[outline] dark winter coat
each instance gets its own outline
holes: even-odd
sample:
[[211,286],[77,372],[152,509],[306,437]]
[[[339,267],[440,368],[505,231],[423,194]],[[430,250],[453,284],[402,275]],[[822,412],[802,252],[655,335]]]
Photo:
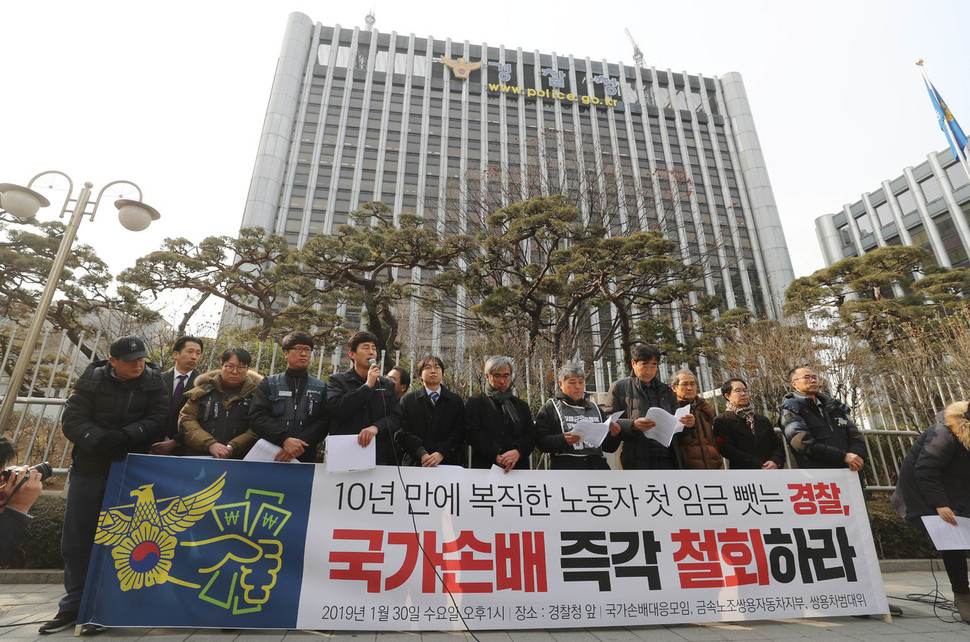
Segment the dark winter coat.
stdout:
[[904,460],[891,502],[902,517],[922,528],[921,515],[937,515],[936,508],[949,507],[956,515],[970,518],[970,423],[966,416],[968,403],[964,401],[951,404],[942,413],[941,421],[927,428],[913,445]]
[[[577,403],[558,389],[553,399],[548,399],[536,415],[535,426],[538,450],[551,454],[551,465],[553,469],[592,468],[608,468],[603,453],[612,453],[616,451],[621,441],[620,436],[607,435],[600,447],[591,447],[578,450],[566,442],[565,433],[560,416],[560,410],[575,416],[586,415],[591,421],[602,422],[603,418],[598,406],[585,396]],[[594,461],[588,463],[583,461],[588,458]]]
[[366,385],[366,378],[360,376],[352,367],[349,371],[335,373],[328,379],[327,396],[331,419],[330,434],[339,435],[355,435],[365,428],[373,425],[378,428],[376,459],[377,465],[393,465],[397,463],[393,445],[396,433],[400,429],[402,415],[395,389],[394,382],[381,376],[373,389]]
[[523,426],[517,435],[505,422],[501,407],[482,392],[469,398],[466,403],[466,439],[472,448],[472,468],[487,469],[496,463],[497,456],[512,449],[517,449],[521,453],[515,469],[530,469],[529,458],[535,447],[536,435],[530,408],[526,402],[516,397],[510,398]]
[[845,455],[850,452],[860,456],[864,461],[867,457],[864,437],[849,417],[850,409],[836,398],[818,392],[819,406],[810,398],[794,390],[784,397],[781,407],[781,425],[799,468],[846,468]]
[[62,432],[73,443],[71,471],[76,473],[106,477],[112,460],[121,460],[129,453],[147,453],[151,445],[162,437],[167,419],[170,397],[162,381],[159,370],[153,363],[147,363],[144,371],[137,377],[124,381],[117,379],[108,360],[92,362],[77,381],[67,402],[62,418]]
[[[268,376],[259,383],[253,396],[250,412],[250,427],[259,437],[281,447],[287,438],[298,438],[309,445],[298,460],[312,463],[316,458],[317,447],[327,434],[329,423],[327,403],[327,384],[305,372],[297,373],[288,371]],[[300,385],[300,389],[295,395],[293,387]]]
[[400,401],[403,418],[401,430],[397,433],[396,442],[406,455],[405,464],[420,466],[422,456],[439,451],[443,457],[442,464],[458,466],[459,452],[465,438],[465,405],[463,399],[442,385],[439,389],[439,397],[436,403],[432,404],[428,396],[426,387],[422,386],[405,394]]
[[676,412],[678,405],[677,398],[672,388],[655,377],[647,387],[639,378],[634,376],[621,379],[614,382],[609,391],[605,412],[611,414],[622,409],[626,414],[617,420],[621,428],[622,448],[620,460],[624,470],[648,469],[676,469],[683,468],[683,459],[677,439],[672,439],[669,449],[653,439],[647,438],[643,432],[632,427],[634,420],[645,416],[650,407],[657,406],[672,414]]
[[708,401],[697,396],[691,404],[691,413],[695,418],[694,426],[684,428],[681,433],[677,436],[684,461],[684,467],[688,469],[717,469],[722,467],[722,461],[721,456],[718,452],[713,432],[714,408]]
[[714,417],[713,428],[715,438],[719,444],[721,454],[729,461],[731,469],[761,469],[765,462],[773,460],[780,468],[784,466],[785,460],[783,444],[776,434],[771,422],[767,417],[754,413],[754,428],[753,432],[745,419],[732,411]]

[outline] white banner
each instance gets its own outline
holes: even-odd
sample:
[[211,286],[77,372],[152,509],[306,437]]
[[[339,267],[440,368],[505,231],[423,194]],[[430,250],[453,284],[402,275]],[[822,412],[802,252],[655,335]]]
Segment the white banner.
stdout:
[[620,626],[885,613],[888,609],[857,473],[842,470],[718,471],[516,471],[506,475],[476,470],[379,467],[376,471],[327,475],[317,466],[313,486],[296,628],[324,630],[456,630]]

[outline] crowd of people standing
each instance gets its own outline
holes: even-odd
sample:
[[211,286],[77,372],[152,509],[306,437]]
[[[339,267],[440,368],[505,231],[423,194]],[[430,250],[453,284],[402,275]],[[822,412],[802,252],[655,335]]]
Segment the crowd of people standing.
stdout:
[[[432,354],[419,361],[414,373],[420,385],[410,387],[410,373],[398,366],[382,376],[374,334],[356,332],[348,343],[349,368],[322,381],[307,372],[315,345],[311,336],[299,331],[286,335],[281,345],[287,368],[282,372],[264,377],[251,369],[252,356],[240,347],[222,351],[218,370],[196,372],[205,348],[202,338],[182,337],[173,346],[174,367],[164,373],[147,361],[145,345],[138,337],[124,337],[111,344],[109,359],[92,363],[77,382],[63,415],[63,432],[74,445],[62,545],[66,594],[54,619],[40,627],[43,634],[62,630],[75,624],[110,464],[132,453],[242,458],[260,438],[278,447],[276,461],[319,461],[325,435],[355,435],[363,448],[375,441],[377,465],[500,467],[506,472],[530,468],[534,450],[548,454],[551,469],[652,470],[729,468],[771,470],[785,467],[785,451],[771,420],[753,410],[745,380],[731,377],[721,388],[727,410],[717,415],[712,403],[700,396],[695,375],[688,370],[677,371],[669,383],[659,380],[660,351],[644,343],[633,348],[630,376],[613,382],[602,409],[586,393],[586,374],[581,364],[567,363],[557,373],[557,389],[533,418],[529,405],[514,393],[515,362],[507,356],[493,356],[484,363],[484,390],[465,399],[444,385],[445,362]],[[789,375],[792,389],[781,402],[779,425],[799,468],[845,468],[862,473],[866,455],[865,442],[843,403],[819,390],[819,378],[808,366],[797,366]],[[680,417],[683,429],[667,444],[648,436],[656,424],[646,415],[654,407],[672,414],[684,407]],[[620,411],[602,442],[590,443],[574,429],[579,421],[599,422]],[[970,513],[965,490],[952,511]],[[970,438],[957,441],[970,457]],[[616,453],[616,464],[612,467],[606,456]],[[960,475],[966,475],[970,465],[963,461]]]

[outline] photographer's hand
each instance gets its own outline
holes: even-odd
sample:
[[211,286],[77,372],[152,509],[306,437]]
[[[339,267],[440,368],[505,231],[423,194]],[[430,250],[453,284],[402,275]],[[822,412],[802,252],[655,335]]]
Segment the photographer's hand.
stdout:
[[42,489],[41,474],[37,471],[22,467],[14,470],[6,483],[0,489],[0,512],[6,507],[12,508],[24,513],[27,513],[40,494]]

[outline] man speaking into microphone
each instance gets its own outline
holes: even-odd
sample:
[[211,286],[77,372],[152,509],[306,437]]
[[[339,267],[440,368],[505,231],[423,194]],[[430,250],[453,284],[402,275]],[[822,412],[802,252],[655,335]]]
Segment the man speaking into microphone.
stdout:
[[363,331],[352,335],[348,343],[348,354],[352,365],[348,371],[333,374],[328,381],[328,404],[331,416],[330,435],[358,435],[358,443],[364,448],[376,437],[376,464],[381,465],[393,465],[397,464],[393,448],[394,436],[400,427],[402,415],[393,382],[382,376],[377,360],[376,337],[371,333]]

